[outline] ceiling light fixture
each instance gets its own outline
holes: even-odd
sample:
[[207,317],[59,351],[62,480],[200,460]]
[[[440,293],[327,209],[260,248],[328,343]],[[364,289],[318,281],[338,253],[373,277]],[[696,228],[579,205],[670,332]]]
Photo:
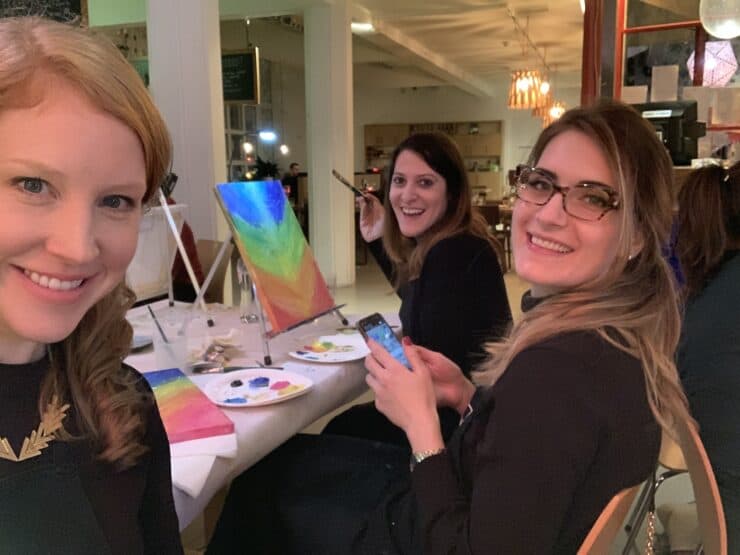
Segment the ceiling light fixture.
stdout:
[[[527,68],[513,71],[511,80],[507,104],[510,109],[532,109],[544,107],[551,101],[551,87],[549,81],[542,77],[540,70]],[[532,41],[527,31],[528,25],[528,18],[526,28],[521,25],[511,10],[507,7],[507,12],[513,23],[516,31],[521,34],[522,52],[526,61],[529,46],[542,61],[545,71],[549,73],[549,67],[544,56],[540,52]]]
[[[738,68],[738,62],[730,42],[726,40],[720,41],[711,41],[705,43],[705,51],[703,77],[703,86],[710,87],[723,87],[731,80]],[[687,68],[691,79],[693,80],[695,67],[695,54],[693,51],[687,61]]]
[[263,130],[258,133],[259,138],[262,142],[269,143],[274,143],[277,139],[277,133],[271,130]]
[[699,9],[700,20],[705,30],[712,36],[722,39],[730,39],[740,36],[740,0],[700,0]]
[[509,91],[508,102],[508,107],[512,109],[532,109],[538,107],[541,102],[541,90],[542,80],[539,70],[519,70],[513,72]]
[[365,34],[374,33],[375,29],[372,23],[368,22],[351,22],[351,32],[359,34]]

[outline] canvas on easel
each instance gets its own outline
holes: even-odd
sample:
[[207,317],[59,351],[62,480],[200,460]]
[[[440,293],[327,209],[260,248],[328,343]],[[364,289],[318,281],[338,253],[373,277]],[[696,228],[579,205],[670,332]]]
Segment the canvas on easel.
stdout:
[[269,335],[273,336],[320,315],[328,313],[336,308],[335,304],[294,213],[279,181],[252,181],[227,183],[216,185],[216,195],[232,231],[234,241],[254,283],[259,302],[271,325]]

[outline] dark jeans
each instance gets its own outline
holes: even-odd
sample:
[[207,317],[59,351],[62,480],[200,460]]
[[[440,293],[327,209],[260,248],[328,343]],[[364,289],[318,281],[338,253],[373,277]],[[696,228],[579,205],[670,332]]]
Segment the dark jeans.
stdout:
[[[326,434],[339,435],[381,442],[406,448],[406,453],[410,455],[410,448],[404,431],[396,426],[384,415],[375,408],[374,403],[355,404],[345,411],[336,416],[327,424],[322,433]],[[460,415],[452,408],[439,408],[438,412],[442,434],[445,442],[450,438],[459,425]]]
[[353,541],[364,527],[369,514],[381,504],[390,486],[406,480],[409,474],[407,451],[392,445],[332,435],[297,435],[233,481],[213,537],[207,551],[208,555],[243,553],[258,554],[290,554],[345,555],[353,552]]

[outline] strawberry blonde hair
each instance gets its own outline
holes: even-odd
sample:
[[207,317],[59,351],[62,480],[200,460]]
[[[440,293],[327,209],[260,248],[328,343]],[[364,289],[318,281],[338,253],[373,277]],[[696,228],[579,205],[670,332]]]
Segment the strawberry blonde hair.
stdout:
[[[114,116],[134,131],[140,141],[145,160],[147,189],[144,202],[152,197],[165,176],[171,161],[171,143],[166,126],[138,74],[109,40],[89,30],[37,17],[0,18],[0,111],[13,107],[31,107],[53,92],[49,77],[61,79],[82,93],[98,108]],[[49,346],[50,369],[41,387],[39,406],[40,413],[55,396],[73,405],[76,418],[75,433],[92,440],[98,449],[100,459],[124,468],[133,465],[146,450],[142,441],[145,431],[146,412],[151,410],[153,400],[140,387],[133,374],[121,366],[129,350],[133,330],[124,317],[135,299],[133,292],[122,282],[93,306],[84,316],[70,336]],[[61,438],[68,439],[72,436],[66,429]]]

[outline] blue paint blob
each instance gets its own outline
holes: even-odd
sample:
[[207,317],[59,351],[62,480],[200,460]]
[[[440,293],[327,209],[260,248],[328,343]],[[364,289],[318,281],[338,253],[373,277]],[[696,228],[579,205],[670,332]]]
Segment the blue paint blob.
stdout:
[[235,397],[233,398],[228,398],[224,400],[225,403],[234,404],[246,404],[247,402],[246,398],[240,397]]
[[269,386],[270,379],[267,377],[255,377],[249,381],[249,387],[255,389],[260,388],[264,388]]

